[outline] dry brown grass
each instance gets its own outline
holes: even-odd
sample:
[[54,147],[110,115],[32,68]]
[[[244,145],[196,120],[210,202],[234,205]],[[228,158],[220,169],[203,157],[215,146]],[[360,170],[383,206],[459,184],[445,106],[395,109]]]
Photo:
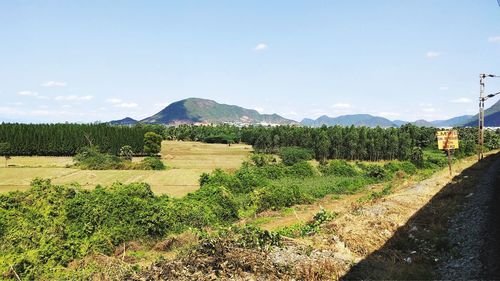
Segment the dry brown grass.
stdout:
[[[172,196],[180,197],[199,188],[198,179],[203,172],[210,172],[217,167],[226,170],[234,170],[240,167],[241,163],[246,159],[251,150],[251,146],[239,144],[229,146],[221,144],[207,144],[195,142],[165,141],[162,145],[161,153],[163,162],[168,166],[167,171],[114,170],[94,171],[88,170],[82,170],[64,167],[72,163],[72,159],[68,157],[13,157],[8,164],[17,166],[6,168],[0,165],[0,192],[28,189],[32,179],[36,177],[50,178],[56,184],[78,183],[85,188],[94,188],[97,184],[109,185],[115,182],[129,183],[134,182],[145,182],[151,185],[153,191],[158,194],[167,194]],[[141,157],[136,157],[133,161],[140,161]]]

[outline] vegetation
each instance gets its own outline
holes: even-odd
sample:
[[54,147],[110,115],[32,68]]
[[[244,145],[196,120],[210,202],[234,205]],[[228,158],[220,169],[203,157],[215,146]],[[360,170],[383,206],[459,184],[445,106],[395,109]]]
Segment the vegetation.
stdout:
[[161,160],[156,157],[145,157],[141,162],[137,163],[131,162],[131,157],[127,148],[121,150],[125,156],[120,157],[106,153],[101,153],[98,147],[94,146],[90,147],[82,147],[74,157],[75,166],[82,169],[93,170],[164,170],[165,166]]
[[10,158],[10,154],[11,148],[10,143],[0,143],[0,156],[4,157],[5,159],[5,167],[7,167],[7,163]]
[[298,147],[284,147],[280,149],[279,154],[284,164],[289,166],[297,163],[303,161],[305,161],[313,159],[313,153],[310,149],[306,149]]
[[[290,126],[265,127],[259,126],[237,127],[228,125],[212,126],[197,126],[185,125],[174,127],[166,127],[163,132],[166,139],[203,141],[207,137],[224,135],[233,136],[235,141],[237,140],[252,145],[257,152],[268,153],[280,153],[281,149],[291,147],[298,147],[304,149],[311,150],[316,160],[335,159],[376,161],[383,160],[409,160],[419,156],[412,153],[419,153],[415,148],[425,149],[436,149],[436,128],[419,127],[408,124],[398,128],[391,128],[345,127],[339,126],[315,128]],[[460,148],[454,152],[457,157],[463,157],[476,154],[477,134],[476,128],[457,128],[459,132]],[[490,149],[500,148],[500,131],[486,130],[485,135],[485,148]],[[417,166],[420,160],[415,158]]]
[[147,184],[114,184],[108,187],[97,186],[94,190],[83,190],[76,186],[65,187],[52,185],[49,180],[36,179],[32,183],[32,188],[26,192],[14,192],[0,197],[0,272],[4,273],[13,270],[23,279],[57,279],[57,274],[73,260],[94,253],[110,254],[115,247],[126,241],[137,239],[152,239],[159,238],[169,233],[179,232],[189,227],[201,227],[228,224],[237,218],[236,206],[229,193],[222,188],[211,186],[206,186],[182,199],[173,199],[166,196],[155,196]]
[[80,148],[86,146],[98,146],[102,152],[110,153],[114,155],[119,155],[120,149],[125,145],[130,145],[136,154],[142,154],[144,144],[143,135],[150,130],[148,127],[140,126],[129,127],[123,126],[111,126],[104,124],[0,124],[0,143],[6,142],[10,143],[9,155],[14,156],[31,156],[35,155],[54,156],[74,156]]
[[[357,192],[370,184],[388,181],[396,174],[417,171],[417,167],[410,162],[390,162],[383,165],[360,162],[352,163],[340,160],[334,160],[323,164],[317,169],[304,160],[289,165],[276,161],[274,156],[258,154],[253,157],[254,161],[244,163],[240,169],[230,173],[219,170],[201,176],[200,189],[180,199],[154,195],[148,184],[124,184],[116,183],[106,187],[98,186],[92,190],[85,190],[77,186],[57,186],[46,180],[34,180],[31,189],[25,192],[14,192],[0,196],[0,272],[14,271],[23,279],[41,278],[48,279],[59,279],[65,272],[65,268],[71,261],[95,254],[109,254],[122,244],[134,240],[158,241],[169,235],[192,228],[201,230],[229,225],[242,217],[271,209],[281,209],[297,204],[309,203],[328,194],[348,194]],[[279,236],[247,227],[236,231],[240,243],[252,247],[266,247],[279,242]],[[323,223],[334,218],[335,214],[321,212],[310,222],[278,233],[285,235],[296,236],[309,235],[318,231]],[[424,153],[424,169],[438,169],[445,158],[443,154]],[[371,194],[370,201],[390,193],[389,187],[380,192]],[[93,157],[102,157],[97,149],[91,147],[84,151]],[[113,164],[116,159],[124,160],[116,156],[108,156]],[[154,156],[150,159],[160,160]]]
[[154,155],[158,154],[161,150],[161,148],[162,136],[154,132],[147,132],[144,136],[144,152],[149,155]]

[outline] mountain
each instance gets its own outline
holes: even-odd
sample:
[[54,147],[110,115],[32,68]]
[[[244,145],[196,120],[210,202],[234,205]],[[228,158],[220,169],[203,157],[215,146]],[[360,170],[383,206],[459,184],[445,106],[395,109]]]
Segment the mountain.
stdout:
[[278,124],[282,125],[289,124],[295,124],[298,122],[281,117],[276,114],[261,114],[255,110],[242,108],[234,105],[220,104],[212,100],[196,98],[188,98],[171,104],[159,112],[152,116],[139,121],[142,123],[155,124],[169,124],[173,125],[180,124],[197,124],[195,123],[214,124],[230,123],[237,124]]
[[129,126],[134,125],[138,123],[138,121],[129,117],[126,117],[126,118],[118,120],[114,120],[109,122],[110,125],[120,125]]
[[431,121],[430,123],[435,126],[438,127],[452,127],[464,125],[466,123],[470,121],[473,116],[471,115],[462,115],[464,116],[460,116],[445,120],[439,120]]
[[[500,127],[500,100],[499,100],[493,105],[484,111],[484,115],[485,113],[485,126],[488,127]],[[471,117],[470,121],[465,124],[465,126],[477,126],[478,124],[478,114],[474,115],[476,116]]]
[[434,123],[433,125],[431,122],[421,119],[420,120],[416,120],[416,121],[410,123],[416,126],[425,127],[434,127]]
[[301,124],[305,126],[319,127],[323,125],[332,126],[336,125],[345,126],[352,126],[350,125],[358,126],[377,127],[375,126],[386,127],[398,127],[395,123],[385,118],[381,117],[374,116],[367,114],[357,114],[353,115],[345,115],[333,118],[328,116],[324,115],[315,120],[305,118],[307,119],[302,120]]
[[399,127],[409,123],[410,123],[412,122],[401,120],[393,120],[392,122],[397,126]]

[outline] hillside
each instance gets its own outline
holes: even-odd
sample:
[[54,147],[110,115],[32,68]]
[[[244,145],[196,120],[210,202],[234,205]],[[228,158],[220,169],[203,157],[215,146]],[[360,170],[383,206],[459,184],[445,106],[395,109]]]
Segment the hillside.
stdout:
[[110,125],[124,125],[128,126],[137,124],[139,122],[133,118],[127,117],[119,120],[114,120],[109,122]]
[[381,117],[374,116],[367,114],[357,114],[353,115],[345,115],[333,118],[328,116],[324,115],[320,117],[315,120],[305,118],[307,119],[302,120],[301,124],[305,126],[319,127],[324,125],[331,126],[337,125],[344,126],[352,126],[350,125],[358,126],[377,127],[375,126],[386,127],[397,127],[397,125],[391,121],[385,118]]
[[[485,110],[485,126],[488,127],[500,127],[500,100],[497,101],[497,102],[490,107]],[[477,114],[472,117],[471,117],[470,121],[465,124],[465,126],[477,126],[478,120],[478,116]]]
[[470,115],[462,115],[464,116],[460,116],[445,120],[441,120],[431,121],[431,122],[434,126],[441,127],[450,127],[459,126],[464,124],[468,122],[474,116]]
[[255,110],[242,108],[234,105],[220,104],[212,100],[196,98],[188,98],[171,104],[159,112],[152,116],[141,120],[142,123],[155,124],[172,124],[170,125],[181,124],[208,123],[219,124],[223,123],[246,124],[278,124],[283,125],[296,123],[295,121],[284,118],[276,114],[261,114]]

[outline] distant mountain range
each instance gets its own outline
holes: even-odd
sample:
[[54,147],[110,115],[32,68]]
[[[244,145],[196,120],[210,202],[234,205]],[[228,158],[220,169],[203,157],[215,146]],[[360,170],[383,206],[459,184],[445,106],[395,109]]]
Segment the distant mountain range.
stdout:
[[325,125],[330,126],[338,125],[345,126],[352,126],[350,125],[359,126],[363,126],[374,127],[378,126],[385,127],[396,127],[397,125],[393,122],[385,118],[381,117],[374,116],[367,114],[356,114],[354,115],[346,115],[333,118],[328,116],[324,115],[315,120],[306,118],[301,121],[301,124],[305,126],[318,127]]
[[[159,112],[152,116],[139,121],[129,117],[119,120],[110,121],[109,123],[115,125],[132,125],[137,123],[174,125],[183,124],[217,124],[228,123],[238,125],[253,125],[257,124],[268,125],[295,125],[299,124],[304,126],[319,127],[324,125],[331,126],[337,125],[344,126],[391,127],[398,127],[410,123],[418,126],[437,127],[472,126],[477,126],[477,116],[467,115],[460,116],[445,120],[437,120],[433,121],[419,120],[412,122],[397,120],[392,121],[386,118],[367,114],[360,114],[346,115],[335,117],[329,117],[324,115],[316,119],[305,118],[300,123],[293,120],[288,119],[276,114],[261,114],[255,110],[243,108],[235,105],[220,104],[212,100],[197,98],[188,98],[171,104]],[[500,127],[500,99],[491,107],[485,110],[485,125],[492,127]]]

